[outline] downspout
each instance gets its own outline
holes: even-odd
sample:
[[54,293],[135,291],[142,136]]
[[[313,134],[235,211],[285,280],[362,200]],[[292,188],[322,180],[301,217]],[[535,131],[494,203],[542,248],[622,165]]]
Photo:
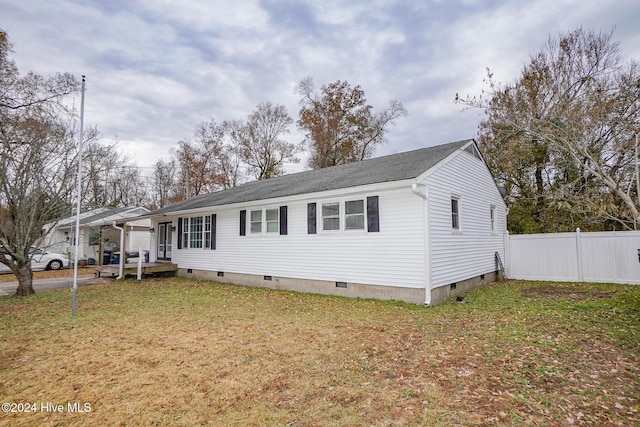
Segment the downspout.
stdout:
[[425,305],[430,306],[431,304],[431,248],[430,243],[429,220],[429,208],[427,186],[413,182],[411,189],[413,193],[424,200],[423,206],[424,230],[424,235],[425,265]]
[[126,257],[126,253],[123,248],[124,244],[124,235],[125,231],[124,228],[117,226],[116,222],[113,222],[112,226],[116,229],[120,230],[120,246],[119,269],[119,276],[116,277],[116,280],[122,279],[124,274],[123,273],[125,257]]

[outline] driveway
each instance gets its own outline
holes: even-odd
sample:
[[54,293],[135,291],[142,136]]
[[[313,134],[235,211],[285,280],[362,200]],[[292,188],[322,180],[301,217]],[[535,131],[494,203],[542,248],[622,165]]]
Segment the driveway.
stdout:
[[[38,279],[33,280],[33,287],[36,292],[46,290],[66,288],[71,288],[73,281],[73,277],[64,277],[60,278]],[[96,278],[94,274],[87,275],[78,275],[77,280],[77,286],[86,286],[104,283],[106,279],[102,278]],[[18,287],[18,282],[16,281],[0,283],[0,296],[5,295],[13,295]]]

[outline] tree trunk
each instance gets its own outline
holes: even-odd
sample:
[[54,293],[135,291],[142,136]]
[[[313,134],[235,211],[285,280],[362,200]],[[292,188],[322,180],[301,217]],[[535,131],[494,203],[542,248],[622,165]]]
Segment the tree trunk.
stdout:
[[18,287],[15,296],[27,296],[35,294],[33,287],[33,274],[30,265],[26,264],[28,265],[18,267],[17,271],[15,273],[18,280]]

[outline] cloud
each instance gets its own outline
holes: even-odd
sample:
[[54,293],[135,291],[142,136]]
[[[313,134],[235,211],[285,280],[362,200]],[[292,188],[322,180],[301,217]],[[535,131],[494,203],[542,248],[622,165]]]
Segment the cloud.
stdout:
[[[259,0],[253,1],[125,1],[34,0],[2,5],[3,25],[15,47],[14,57],[21,72],[32,70],[45,76],[62,70],[87,75],[86,119],[108,140],[118,137],[120,150],[133,156],[140,166],[150,166],[161,157],[168,159],[170,150],[179,140],[191,138],[196,124],[213,118],[217,121],[246,118],[261,100],[284,105],[295,119],[299,108],[295,87],[300,80],[311,75],[319,86],[339,80],[362,86],[370,103],[377,109],[384,108],[392,98],[401,101],[410,113],[390,128],[387,145],[380,148],[378,155],[474,137],[482,111],[464,111],[452,101],[455,95],[478,94],[482,90],[486,67],[490,67],[499,81],[513,81],[532,53],[540,49],[548,37],[580,27],[606,31],[616,27],[615,39],[620,41],[625,56],[640,59],[640,35],[637,29],[640,2],[619,0],[605,4],[595,0],[542,0],[522,2],[472,0],[407,2],[390,0],[328,1]],[[302,137],[293,125],[287,139],[298,142]]]

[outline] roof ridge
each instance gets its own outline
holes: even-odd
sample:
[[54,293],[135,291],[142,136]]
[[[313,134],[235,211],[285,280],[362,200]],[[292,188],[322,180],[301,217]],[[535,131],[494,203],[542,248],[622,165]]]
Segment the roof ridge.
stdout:
[[439,145],[410,150],[320,169],[303,171],[263,180],[245,183],[232,188],[199,195],[156,210],[141,216],[151,216],[179,211],[240,203],[333,190],[377,183],[390,182],[416,178],[455,151],[473,140],[467,139]]

